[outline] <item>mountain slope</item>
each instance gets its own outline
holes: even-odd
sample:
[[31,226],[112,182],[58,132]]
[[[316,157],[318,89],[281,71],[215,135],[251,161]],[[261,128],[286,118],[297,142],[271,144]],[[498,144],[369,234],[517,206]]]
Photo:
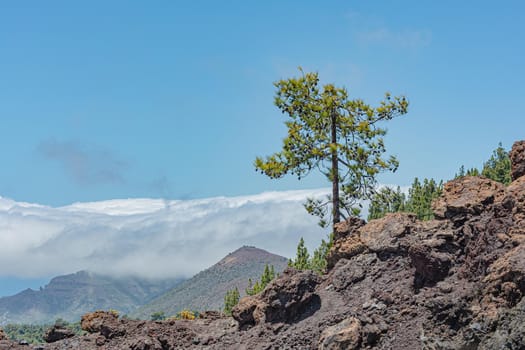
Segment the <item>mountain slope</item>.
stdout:
[[258,279],[262,273],[266,264],[273,265],[276,272],[281,272],[287,266],[287,259],[282,257],[254,247],[245,246],[228,255],[216,264],[191,278],[133,313],[132,316],[147,319],[154,312],[162,311],[167,315],[173,315],[184,309],[189,309],[199,311],[222,309],[225,293],[229,290],[237,287],[242,296],[247,286],[249,277],[254,281]]
[[164,280],[151,280],[129,277],[120,278],[105,276],[84,271],[53,278],[49,284],[37,291],[31,289],[27,289],[15,295],[0,298],[0,324],[13,323],[37,323],[52,322],[59,317],[69,321],[78,321],[82,314],[98,309],[116,309],[122,314],[128,313],[177,285],[181,280],[170,279]]

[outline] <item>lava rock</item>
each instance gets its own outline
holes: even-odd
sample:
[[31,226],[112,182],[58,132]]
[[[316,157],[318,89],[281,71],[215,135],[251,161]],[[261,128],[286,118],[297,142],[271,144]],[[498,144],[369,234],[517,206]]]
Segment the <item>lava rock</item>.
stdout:
[[318,350],[345,350],[360,349],[361,339],[361,322],[355,316],[350,318],[346,319],[335,325],[328,327],[323,331],[319,340]]
[[73,337],[75,334],[71,329],[63,327],[59,325],[54,325],[54,326],[48,329],[45,334],[43,338],[45,342],[50,343],[51,343],[64,339]]
[[312,271],[298,271],[292,268],[287,268],[282,275],[274,280],[258,295],[241,299],[239,303],[232,311],[232,315],[236,321],[238,321],[240,327],[268,322],[272,323],[283,322],[291,322],[300,318],[311,314],[320,307],[320,301],[318,296],[314,292],[316,287],[320,282],[320,277]]
[[511,172],[512,180],[515,180],[525,175],[525,141],[518,141],[514,143],[510,152],[511,168]]

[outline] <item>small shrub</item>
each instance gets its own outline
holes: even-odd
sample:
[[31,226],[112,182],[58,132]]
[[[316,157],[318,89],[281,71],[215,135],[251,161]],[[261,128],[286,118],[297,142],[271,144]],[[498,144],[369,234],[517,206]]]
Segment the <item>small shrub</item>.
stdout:
[[163,311],[159,311],[151,314],[151,320],[154,321],[158,321],[165,320],[166,318],[166,316],[164,312]]
[[180,319],[189,320],[194,320],[198,317],[198,313],[190,310],[185,309],[181,311],[174,316],[172,316],[167,319],[168,321],[173,320],[182,320]]
[[109,309],[108,312],[118,318],[120,314],[118,313],[120,312],[114,309]]

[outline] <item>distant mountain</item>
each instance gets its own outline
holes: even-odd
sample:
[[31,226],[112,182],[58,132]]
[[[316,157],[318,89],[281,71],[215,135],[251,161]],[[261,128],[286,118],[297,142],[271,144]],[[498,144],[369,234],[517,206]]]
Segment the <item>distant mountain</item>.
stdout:
[[13,323],[43,323],[54,322],[58,317],[70,321],[78,321],[82,314],[98,309],[114,309],[123,314],[127,314],[169,290],[181,282],[181,279],[150,280],[131,277],[111,277],[84,271],[53,278],[49,284],[37,291],[31,289],[27,289],[15,295],[0,298],[0,324]]
[[277,273],[283,271],[287,265],[287,258],[253,247],[245,246],[229,254],[211,267],[203,271],[137,310],[131,316],[148,320],[152,313],[161,311],[168,315],[174,315],[185,308],[196,311],[215,310],[221,310],[223,306],[225,293],[229,290],[237,287],[243,296],[248,283],[248,279],[257,280],[261,275],[266,264],[273,265]]

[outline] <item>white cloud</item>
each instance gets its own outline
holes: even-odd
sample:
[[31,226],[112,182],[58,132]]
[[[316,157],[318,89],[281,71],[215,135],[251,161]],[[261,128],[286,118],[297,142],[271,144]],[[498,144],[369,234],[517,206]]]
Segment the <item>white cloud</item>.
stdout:
[[318,227],[316,218],[306,214],[302,204],[307,197],[326,195],[328,189],[262,193],[258,195],[238,197],[222,197],[194,200],[132,199],[82,203],[56,208],[34,204],[17,202],[0,197],[0,274],[22,277],[42,277],[74,272],[82,269],[117,274],[133,274],[148,277],[189,276],[213,264],[228,253],[244,245],[253,245],[289,257],[294,255],[299,237],[303,236],[310,248],[317,246],[322,238],[326,237],[327,231]]

